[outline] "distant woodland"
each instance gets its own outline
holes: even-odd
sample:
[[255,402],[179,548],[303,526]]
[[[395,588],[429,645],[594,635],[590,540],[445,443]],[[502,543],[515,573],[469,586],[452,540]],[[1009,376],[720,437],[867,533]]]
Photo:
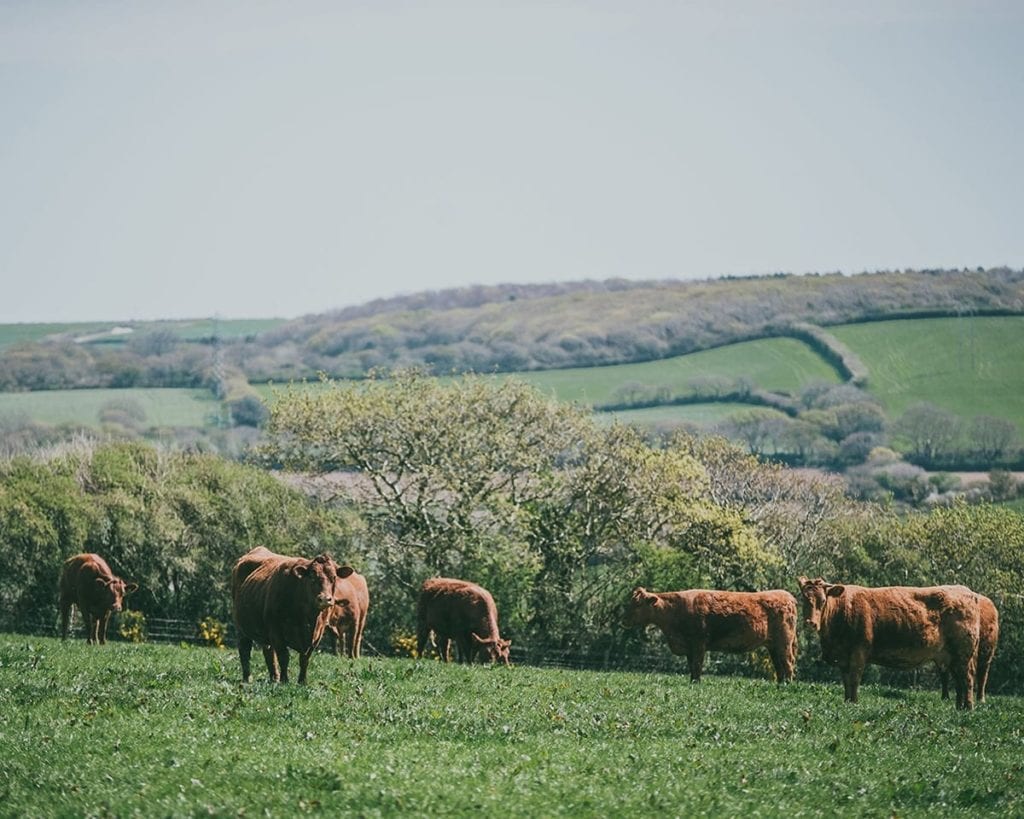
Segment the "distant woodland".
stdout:
[[779,275],[697,281],[593,281],[548,285],[505,285],[425,292],[299,318],[267,331],[239,338],[207,337],[187,340],[165,329],[138,328],[128,337],[84,341],[57,334],[42,341],[18,343],[0,352],[0,391],[106,387],[209,387],[223,397],[245,398],[244,383],[309,378],[320,372],[336,377],[360,377],[372,370],[419,366],[433,373],[524,371],[654,360],[756,338],[807,333],[806,325],[824,326],[908,316],[1024,314],[1024,270],[1001,269],[892,271],[852,275]]

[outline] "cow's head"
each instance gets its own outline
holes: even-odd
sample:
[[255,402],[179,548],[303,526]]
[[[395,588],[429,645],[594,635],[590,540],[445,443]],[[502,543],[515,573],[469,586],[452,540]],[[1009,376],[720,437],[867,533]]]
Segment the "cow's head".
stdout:
[[820,630],[822,615],[829,597],[840,597],[846,589],[843,585],[826,583],[822,577],[811,580],[801,575],[798,579],[802,598],[805,624],[817,631]]
[[346,576],[352,573],[351,567],[343,567],[348,573],[343,575],[329,555],[322,554],[313,559],[296,563],[292,570],[293,574],[301,581],[305,597],[319,610],[327,609],[334,604],[334,590],[336,581],[339,576]]
[[624,625],[628,627],[633,626],[645,625],[651,622],[653,613],[659,599],[658,595],[649,592],[642,587],[637,587],[633,591],[626,605],[623,620]]
[[506,640],[499,637],[489,638],[482,638],[474,632],[470,632],[476,648],[477,655],[481,660],[493,663],[502,661],[506,666],[510,666],[509,653],[512,640]]
[[125,596],[138,589],[137,583],[125,583],[121,578],[115,577],[109,578],[97,577],[95,581],[97,595],[104,608],[117,612],[122,612]]

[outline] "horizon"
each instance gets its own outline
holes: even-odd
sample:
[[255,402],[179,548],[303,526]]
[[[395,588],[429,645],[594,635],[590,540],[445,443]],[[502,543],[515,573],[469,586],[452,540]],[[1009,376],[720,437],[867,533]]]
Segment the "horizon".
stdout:
[[1016,224],[1024,172],[1016,137],[1024,123],[1024,7],[1006,0],[844,4],[792,0],[774,5],[649,2],[628,8],[605,2],[351,6],[313,0],[296,8],[273,0],[246,5],[11,4],[0,7],[0,102],[12,126],[0,133],[0,274],[5,284],[0,323],[50,323],[298,317],[421,292],[467,287],[615,279],[684,281],[739,276],[892,270],[1024,267],[1024,237]]

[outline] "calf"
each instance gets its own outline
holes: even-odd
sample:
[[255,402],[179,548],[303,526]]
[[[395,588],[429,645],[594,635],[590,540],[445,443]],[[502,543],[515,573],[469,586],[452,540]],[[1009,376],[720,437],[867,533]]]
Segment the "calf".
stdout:
[[[998,612],[993,602],[986,596],[979,594],[979,611],[980,623],[977,664],[975,682],[975,698],[977,703],[985,702],[988,676],[997,645],[999,633],[999,623]],[[939,670],[942,688],[942,699],[949,699],[949,671],[941,666]]]
[[445,662],[450,662],[450,641],[456,641],[459,662],[471,663],[476,659],[509,665],[509,651],[512,641],[502,639],[499,633],[496,607],[490,593],[478,585],[464,580],[445,578],[433,578],[425,581],[422,585],[417,607],[418,653],[421,657],[432,630],[434,632],[439,653]]
[[334,592],[335,604],[329,609],[327,627],[334,634],[335,654],[339,654],[343,643],[348,657],[355,659],[360,658],[363,633],[369,606],[369,595],[365,577],[353,571],[348,577],[338,579]]
[[82,553],[64,561],[59,583],[59,606],[61,621],[61,638],[66,641],[73,605],[77,607],[85,622],[86,640],[88,644],[105,644],[107,627],[112,613],[122,611],[125,595],[138,589],[137,583],[126,583],[114,574],[101,556],[91,553]]
[[899,669],[910,669],[931,661],[952,674],[957,693],[957,709],[972,709],[980,631],[980,596],[963,585],[927,587],[868,587],[827,583],[821,578],[810,580],[802,576],[798,579],[803,599],[805,623],[818,632],[825,661],[839,667],[843,677],[846,701],[856,702],[863,670],[868,663]]
[[251,651],[254,643],[262,648],[271,681],[288,682],[289,648],[299,651],[300,665],[299,683],[305,683],[309,660],[320,640],[327,622],[326,612],[334,603],[334,588],[338,577],[346,577],[352,573],[351,567],[338,568],[329,555],[322,554],[312,559],[279,555],[258,546],[239,559],[232,572],[231,583],[234,619],[238,632],[238,642],[243,682],[249,682],[251,675]]
[[784,590],[756,592],[735,592],[699,589],[652,594],[640,586],[633,591],[626,610],[625,622],[626,626],[656,625],[665,636],[673,654],[686,656],[692,682],[700,682],[706,651],[748,652],[762,646],[767,647],[779,684],[793,680],[797,649],[796,644],[796,599]]

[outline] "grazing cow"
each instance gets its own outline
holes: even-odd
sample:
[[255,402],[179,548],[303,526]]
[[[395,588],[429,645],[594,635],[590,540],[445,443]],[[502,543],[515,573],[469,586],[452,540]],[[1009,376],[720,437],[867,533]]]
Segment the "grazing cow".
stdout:
[[321,638],[327,621],[326,611],[334,604],[334,588],[338,577],[346,577],[353,572],[349,566],[338,568],[329,555],[322,554],[312,559],[282,556],[258,546],[239,559],[232,572],[231,583],[234,619],[238,632],[238,644],[244,682],[249,682],[251,675],[250,657],[254,642],[262,648],[271,681],[288,682],[289,647],[299,652],[300,664],[299,684],[305,682],[309,660]]
[[899,669],[910,669],[931,661],[952,674],[957,693],[957,709],[973,709],[975,679],[980,629],[979,595],[963,585],[928,587],[867,587],[826,583],[822,578],[811,580],[801,576],[798,580],[803,598],[805,623],[819,633],[823,660],[839,667],[843,677],[846,701],[856,702],[863,670],[868,663]]
[[[980,626],[977,664],[975,682],[975,698],[978,703],[985,702],[988,676],[997,645],[999,633],[999,623],[998,612],[993,602],[986,596],[979,594],[979,606]],[[947,669],[939,667],[942,690],[942,699],[949,699],[949,673]]]
[[471,663],[478,658],[482,662],[501,662],[509,666],[509,649],[512,641],[502,639],[499,634],[496,606],[490,593],[478,585],[464,580],[445,578],[430,578],[422,584],[417,611],[418,637],[418,653],[421,657],[432,630],[434,632],[439,653],[445,662],[450,662],[450,641],[455,640],[459,662]]
[[706,651],[747,652],[762,646],[767,647],[779,684],[793,680],[797,649],[796,644],[797,607],[794,596],[783,590],[756,592],[735,592],[699,589],[660,593],[652,593],[639,586],[632,593],[626,609],[625,624],[631,626],[654,624],[662,631],[673,654],[687,656],[691,682],[700,682]]
[[66,640],[73,605],[77,607],[85,622],[86,640],[88,644],[105,644],[107,627],[112,613],[122,610],[125,595],[138,589],[137,583],[126,583],[114,574],[101,556],[91,553],[82,553],[64,561],[59,583],[59,607],[61,619],[61,637]]
[[339,654],[344,643],[347,656],[357,660],[361,655],[362,638],[369,606],[369,595],[365,577],[354,572],[346,578],[339,578],[336,584],[334,594],[335,604],[329,609],[327,628],[334,634],[334,653]]

